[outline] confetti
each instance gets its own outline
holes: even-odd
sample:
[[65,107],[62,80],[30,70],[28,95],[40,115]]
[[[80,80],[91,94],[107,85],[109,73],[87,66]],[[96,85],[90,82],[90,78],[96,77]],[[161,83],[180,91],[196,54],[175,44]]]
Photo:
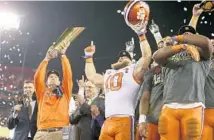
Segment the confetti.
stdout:
[[187,11],[187,9],[188,8],[184,7],[184,11]]
[[173,29],[171,29],[170,32],[173,32]]
[[203,22],[206,24],[209,22],[205,21]]
[[177,0],[177,2],[181,2],[181,0]]
[[214,37],[214,33],[211,33],[211,36]]
[[201,20],[204,20],[205,18],[205,16],[203,16],[202,15]]
[[186,19],[184,19],[184,23],[186,23]]
[[208,15],[213,15],[210,13],[208,13]]
[[121,10],[117,10],[117,13],[121,13],[122,11]]

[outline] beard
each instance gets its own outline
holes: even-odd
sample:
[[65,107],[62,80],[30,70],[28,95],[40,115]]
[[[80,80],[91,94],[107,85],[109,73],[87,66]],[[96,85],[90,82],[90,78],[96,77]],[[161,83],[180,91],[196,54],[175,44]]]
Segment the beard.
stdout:
[[125,67],[129,65],[130,64],[130,60],[126,59],[121,62],[118,62],[111,64],[111,68],[117,70]]

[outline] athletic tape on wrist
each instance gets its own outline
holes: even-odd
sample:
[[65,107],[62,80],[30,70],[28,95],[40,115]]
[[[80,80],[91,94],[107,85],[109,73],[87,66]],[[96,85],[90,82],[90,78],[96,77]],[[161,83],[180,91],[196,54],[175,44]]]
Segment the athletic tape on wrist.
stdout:
[[146,122],[146,115],[142,114],[139,116],[139,124],[142,123]]
[[156,43],[158,43],[162,41],[162,34],[161,36],[160,32],[156,32],[155,34],[154,32],[154,37],[156,41]]

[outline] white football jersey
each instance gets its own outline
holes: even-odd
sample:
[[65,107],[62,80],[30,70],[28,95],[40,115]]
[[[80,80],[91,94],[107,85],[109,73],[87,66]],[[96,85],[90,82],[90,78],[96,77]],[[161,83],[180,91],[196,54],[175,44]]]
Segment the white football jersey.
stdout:
[[105,116],[108,117],[114,115],[127,115],[134,116],[135,110],[137,103],[140,85],[134,80],[133,73],[134,68],[135,64],[131,64],[131,65],[121,69],[117,70],[112,69],[108,70],[106,70],[106,72],[104,76],[104,80],[105,100]]

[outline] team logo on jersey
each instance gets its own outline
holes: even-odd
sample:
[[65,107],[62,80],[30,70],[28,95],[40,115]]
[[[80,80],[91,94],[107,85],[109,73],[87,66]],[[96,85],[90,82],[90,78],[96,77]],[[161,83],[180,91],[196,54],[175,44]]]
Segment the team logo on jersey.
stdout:
[[161,68],[159,67],[155,69],[154,72],[155,73],[160,73],[161,72]]

